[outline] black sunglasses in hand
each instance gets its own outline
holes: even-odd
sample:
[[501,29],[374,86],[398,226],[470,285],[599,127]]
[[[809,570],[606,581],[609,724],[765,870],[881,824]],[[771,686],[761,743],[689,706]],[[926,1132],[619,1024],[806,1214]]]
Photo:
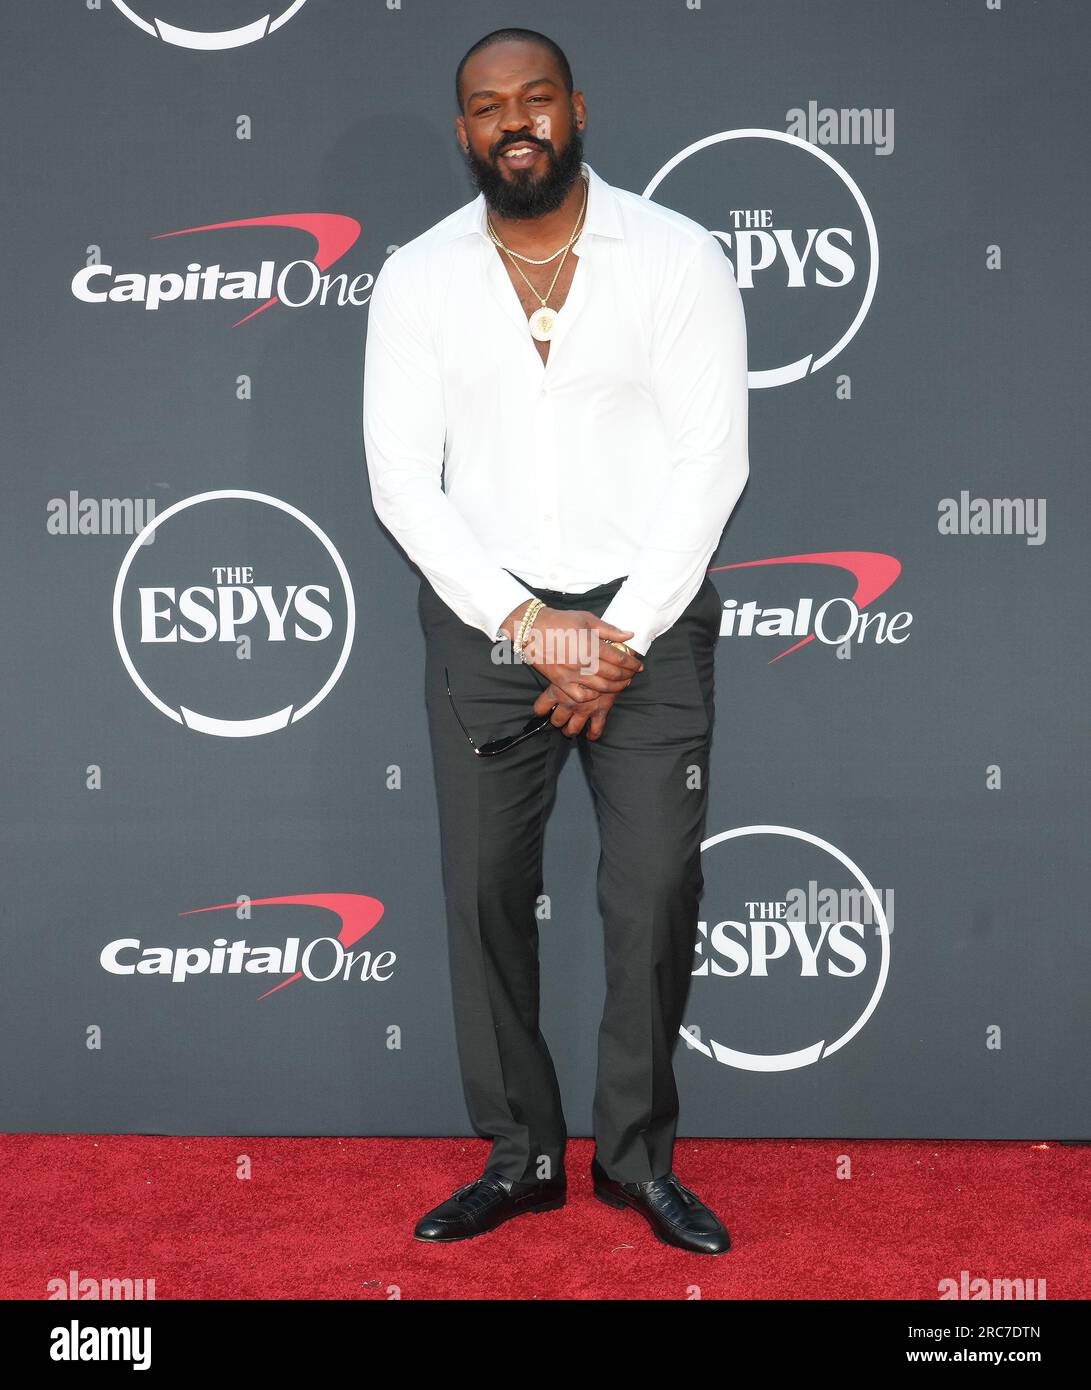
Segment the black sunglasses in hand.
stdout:
[[480,745],[476,744],[459,714],[458,709],[451,691],[448,670],[445,665],[444,672],[447,691],[451,706],[459,725],[477,756],[489,757],[501,754],[550,725],[555,704],[547,714],[532,717],[520,732],[504,738],[490,740]]

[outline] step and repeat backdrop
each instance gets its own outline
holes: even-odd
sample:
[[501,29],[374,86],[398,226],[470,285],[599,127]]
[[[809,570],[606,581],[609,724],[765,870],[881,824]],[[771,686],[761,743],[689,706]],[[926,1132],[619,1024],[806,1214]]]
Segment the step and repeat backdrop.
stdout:
[[[564,47],[589,107],[586,159],[605,180],[693,216],[717,236],[740,284],[749,331],[751,479],[710,568],[723,602],[705,885],[686,1023],[677,1054],[683,1136],[1091,1137],[1086,726],[1087,327],[1085,81],[1091,10],[1056,0],[248,0],[5,0],[2,14],[4,593],[2,1127],[15,1131],[469,1136],[454,1045],[415,571],[371,511],[361,432],[362,367],[371,287],[387,255],[474,196],[454,138],[454,68],[471,43],[507,23],[543,30]],[[544,1031],[558,1063],[571,1134],[588,1134],[603,983],[593,808],[578,757],[569,756],[548,835],[540,925]],[[530,417],[511,466],[537,468]]]

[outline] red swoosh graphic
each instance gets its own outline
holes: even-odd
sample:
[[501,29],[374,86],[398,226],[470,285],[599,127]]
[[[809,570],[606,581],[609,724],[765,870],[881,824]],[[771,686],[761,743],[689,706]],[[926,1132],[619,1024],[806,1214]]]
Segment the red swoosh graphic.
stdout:
[[[384,914],[384,905],[377,899],[359,894],[328,893],[324,894],[283,896],[249,900],[250,906],[284,904],[318,906],[338,915],[342,925],[336,939],[344,948],[349,948],[374,928]],[[205,912],[239,908],[238,901],[185,911],[178,915],[192,915]],[[302,977],[302,971],[296,973],[259,997],[259,1001]]]
[[[320,271],[324,271],[349,250],[361,234],[361,224],[353,218],[338,214],[299,213],[240,219],[184,229],[156,235],[151,239],[159,239],[205,231],[258,226],[270,226],[291,228],[309,233],[315,239],[315,252],[310,258]],[[236,327],[279,302],[279,298],[275,296],[231,326]]]
[[[856,582],[856,590],[850,597],[857,607],[863,609],[892,585],[901,573],[902,565],[895,557],[881,552],[853,551],[830,551],[761,559],[710,568],[708,573],[747,567],[787,564],[817,564],[837,567],[851,572]],[[815,640],[816,636],[812,633],[770,660],[769,665]]]

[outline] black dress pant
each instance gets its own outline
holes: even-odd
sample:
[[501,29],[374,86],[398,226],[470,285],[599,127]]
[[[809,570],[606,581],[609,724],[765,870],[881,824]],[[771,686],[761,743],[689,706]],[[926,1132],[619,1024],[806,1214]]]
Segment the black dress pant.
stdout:
[[[492,660],[499,645],[460,619],[423,579],[418,605],[426,640],[426,699],[436,778],[456,1038],[466,1103],[475,1131],[493,1141],[487,1168],[513,1180],[546,1179],[562,1172],[567,1131],[554,1066],[539,1024],[538,898],[543,892],[543,838],[562,763],[575,743],[590,782],[600,837],[597,890],[604,932],[606,995],[599,1033],[593,1125],[598,1161],[616,1181],[642,1181],[669,1174],[679,1106],[672,1061],[693,970],[713,719],[714,651],[722,604],[708,577],[674,626],[651,643],[644,669],[616,699],[599,740],[568,736],[551,726],[491,758],[476,755],[451,708],[444,671],[459,715],[477,745],[521,731],[547,681],[533,666]],[[578,595],[526,586],[554,609],[585,609],[601,617],[621,578]]]

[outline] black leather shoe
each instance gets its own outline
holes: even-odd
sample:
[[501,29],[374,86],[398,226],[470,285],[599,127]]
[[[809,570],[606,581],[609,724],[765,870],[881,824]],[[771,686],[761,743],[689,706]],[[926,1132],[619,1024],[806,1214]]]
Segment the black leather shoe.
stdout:
[[564,1175],[548,1181],[525,1181],[517,1183],[487,1169],[481,1177],[459,1189],[448,1199],[422,1217],[415,1227],[414,1236],[419,1240],[434,1242],[456,1241],[482,1235],[508,1220],[526,1213],[543,1212],[559,1209],[566,1204],[567,1183]]
[[722,1254],[731,1249],[729,1234],[712,1211],[672,1173],[663,1177],[636,1183],[622,1183],[609,1178],[596,1158],[592,1158],[592,1176],[595,1196],[608,1205],[617,1208],[630,1207],[644,1216],[660,1241],[695,1253]]

